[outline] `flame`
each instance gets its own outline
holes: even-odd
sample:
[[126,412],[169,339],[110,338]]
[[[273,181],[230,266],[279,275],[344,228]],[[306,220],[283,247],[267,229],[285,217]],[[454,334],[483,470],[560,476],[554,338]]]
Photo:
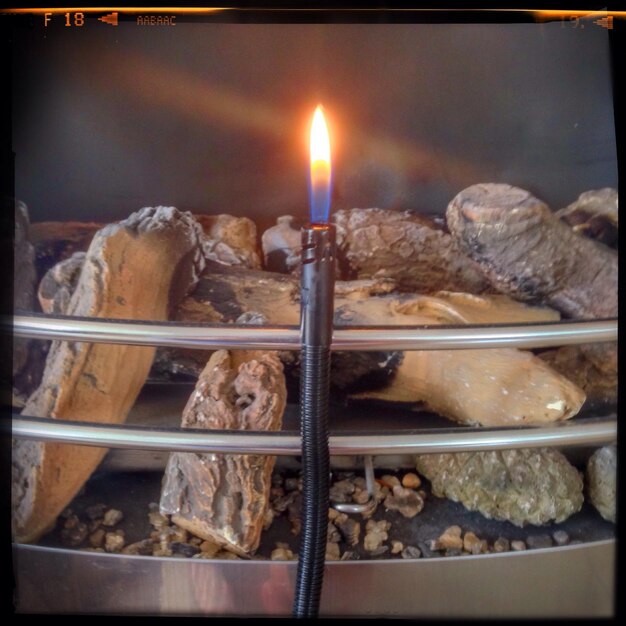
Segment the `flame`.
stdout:
[[310,138],[310,210],[312,223],[323,223],[328,222],[330,206],[331,172],[330,139],[322,107],[318,105],[314,113],[311,129]]

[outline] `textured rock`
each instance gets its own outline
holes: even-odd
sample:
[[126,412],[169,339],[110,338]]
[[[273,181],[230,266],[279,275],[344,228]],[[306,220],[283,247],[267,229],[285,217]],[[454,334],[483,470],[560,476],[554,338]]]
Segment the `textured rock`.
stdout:
[[37,294],[41,308],[45,314],[65,314],[69,304],[71,296],[76,288],[85,259],[86,253],[81,251],[75,253],[68,258],[61,261],[48,270],[40,282]]
[[[274,456],[171,453],[163,481],[160,504],[161,513],[172,515],[172,521],[195,535],[214,542],[240,555],[254,553],[258,546],[268,504]],[[280,430],[286,400],[286,391],[282,365],[275,353],[239,351],[231,353],[221,350],[214,353],[203,371],[183,412],[182,427],[190,428],[245,430]]]
[[601,242],[617,250],[618,240],[618,191],[609,187],[596,190],[592,190],[582,193],[575,202],[556,212],[556,216],[568,224],[576,232]]
[[[84,317],[164,320],[195,282],[204,262],[200,248],[200,228],[190,214],[181,213],[172,207],[149,207],[138,211],[122,222],[105,227],[96,234],[89,248],[77,286],[69,302],[67,314]],[[23,410],[23,415],[105,423],[123,422],[146,378],[154,356],[154,348],[113,344],[53,342],[49,351],[41,384],[28,400]],[[108,450],[101,448],[21,440],[13,443],[12,468],[12,506],[14,539],[23,542],[34,541],[53,524],[57,516],[78,492]]]
[[405,488],[400,485],[395,485],[392,490],[392,494],[388,495],[384,502],[384,507],[388,510],[398,511],[402,515],[407,518],[413,518],[424,508],[424,502],[420,495],[414,490]]
[[561,522],[580,509],[583,503],[582,480],[578,472],[561,453],[552,448],[530,449],[447,454],[417,455],[416,460],[417,470],[431,482],[433,494],[460,502],[469,510],[478,511],[490,519],[505,520],[522,527],[528,524],[541,525],[552,521]]
[[604,519],[615,523],[616,519],[617,475],[617,448],[614,444],[596,450],[587,463],[586,472],[586,480],[589,499]]
[[541,301],[571,317],[580,318],[596,318],[617,316],[618,257],[616,252],[593,240],[577,235],[542,202],[525,190],[508,185],[487,183],[467,187],[451,201],[447,210],[447,223],[463,250],[479,263],[485,275],[498,290],[521,300]]

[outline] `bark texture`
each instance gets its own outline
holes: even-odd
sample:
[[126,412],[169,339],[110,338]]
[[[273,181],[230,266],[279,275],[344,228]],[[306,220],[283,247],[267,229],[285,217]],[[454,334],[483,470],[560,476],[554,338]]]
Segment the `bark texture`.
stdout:
[[577,234],[543,203],[527,191],[504,184],[485,183],[471,186],[459,193],[450,203],[447,210],[447,223],[460,245],[482,268],[485,274],[498,290],[521,300],[543,302],[572,318],[597,318],[617,316],[617,297],[618,263],[616,252],[604,245]]
[[[160,505],[161,513],[172,515],[172,520],[195,535],[214,542],[240,555],[253,554],[258,547],[271,487],[271,475],[275,460],[274,456],[172,453],[164,477]],[[221,349],[211,356],[183,412],[182,427],[189,428],[274,431],[281,428],[286,399],[286,390],[282,365],[275,353],[247,351],[230,353]]]
[[[138,211],[122,222],[108,226],[98,232],[90,245],[80,277],[67,309],[67,314],[86,317],[166,320],[171,310],[195,282],[204,262],[200,247],[201,231],[192,216],[170,207],[149,207]],[[50,418],[108,423],[123,422],[145,380],[154,356],[154,348],[108,344],[61,342],[53,342],[48,355],[42,383],[29,399],[23,410],[24,415]],[[16,541],[33,542],[54,523],[57,516],[76,494],[106,453],[106,449],[62,444],[14,440],[12,463],[13,534]]]
[[510,522],[520,527],[530,524],[541,525],[551,522],[561,522],[581,509],[583,501],[583,482],[577,469],[571,465],[561,453],[551,448],[529,449],[447,454],[419,455],[415,458],[417,470],[431,482],[433,493],[439,497],[445,497],[463,504],[468,510],[478,511],[487,518]]
[[[482,293],[491,288],[478,265],[463,252],[453,237],[432,220],[415,213],[384,210],[375,208],[365,209],[338,210],[332,218],[337,225],[338,267],[338,278],[349,280],[359,278],[392,279],[399,290],[427,294],[442,290]],[[291,216],[284,216],[277,219],[277,225],[264,232],[262,239],[264,258],[267,267],[277,271],[299,272],[300,260],[300,223]]]
[[616,249],[618,244],[618,191],[609,187],[596,190],[592,190],[582,193],[575,202],[556,212],[556,216],[571,226],[574,231],[598,241]]

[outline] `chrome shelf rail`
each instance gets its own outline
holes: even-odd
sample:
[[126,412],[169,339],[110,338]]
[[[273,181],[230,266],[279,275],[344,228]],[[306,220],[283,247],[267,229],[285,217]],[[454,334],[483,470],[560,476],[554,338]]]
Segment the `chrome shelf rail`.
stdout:
[[[301,350],[300,328],[294,326],[246,326],[230,324],[202,325],[65,317],[42,315],[21,315],[0,320],[0,329],[19,337],[154,346],[177,347],[191,349],[246,349]],[[395,326],[341,327],[334,330],[332,347],[333,351],[430,350],[471,349],[504,347],[535,348],[617,340],[617,319],[603,320],[518,324],[403,327]]]
[[[330,434],[330,455],[352,455],[420,454],[539,447],[559,447],[579,445],[600,445],[613,442],[617,437],[617,420],[613,418],[594,418],[539,427],[478,428],[468,427],[403,431],[365,434],[361,433]],[[17,438],[115,448],[222,454],[261,454],[296,456],[301,453],[300,435],[295,432],[266,432],[183,429],[157,429],[127,425],[91,424],[21,416],[14,413],[10,434]],[[3,430],[8,430],[8,425],[2,425]]]

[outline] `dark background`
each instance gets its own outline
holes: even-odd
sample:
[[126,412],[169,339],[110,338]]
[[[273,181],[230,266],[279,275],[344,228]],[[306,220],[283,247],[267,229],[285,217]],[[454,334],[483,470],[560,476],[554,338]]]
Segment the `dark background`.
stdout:
[[330,121],[334,180],[333,209],[371,206],[442,213],[450,199],[464,187],[480,182],[506,182],[529,189],[555,209],[569,204],[584,190],[617,185],[617,163],[608,31],[592,23],[496,24],[285,24],[181,23],[174,27],[141,27],[130,21],[113,28],[90,17],[83,28],[65,28],[63,16],[55,16],[47,29],[41,17],[15,31],[13,45],[13,139],[16,197],[27,203],[32,220],[108,220],[122,218],[143,206],[163,204],[201,213],[224,213],[252,216],[263,229],[285,213],[307,214],[308,124],[317,102],[323,102]]

